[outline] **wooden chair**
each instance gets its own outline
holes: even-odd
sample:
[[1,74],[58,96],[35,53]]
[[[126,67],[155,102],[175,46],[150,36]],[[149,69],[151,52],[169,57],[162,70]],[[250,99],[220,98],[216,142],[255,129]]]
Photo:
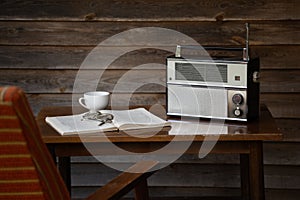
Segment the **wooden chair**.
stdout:
[[[66,200],[71,198],[62,179],[50,155],[46,146],[43,142],[35,120],[25,95],[21,89],[16,87],[11,86],[9,87],[0,87],[0,199],[21,199],[25,200],[28,199],[33,200],[37,199],[58,200]],[[117,199],[124,195],[132,189],[136,188],[136,199],[148,199],[147,183],[147,179],[153,172],[148,171],[158,163],[150,161],[148,162],[145,161],[132,166],[130,170],[138,170],[145,173],[123,173],[88,197],[88,199]]]

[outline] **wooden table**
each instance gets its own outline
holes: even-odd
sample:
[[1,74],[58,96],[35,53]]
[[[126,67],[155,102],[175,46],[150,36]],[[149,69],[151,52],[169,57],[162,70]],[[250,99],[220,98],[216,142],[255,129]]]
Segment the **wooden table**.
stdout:
[[[163,147],[171,142],[175,142],[179,145],[186,142],[192,142],[190,146],[184,153],[187,154],[198,154],[200,148],[203,143],[204,139],[210,140],[209,135],[204,135],[200,133],[194,136],[192,141],[190,136],[185,135],[175,136],[169,134],[170,129],[164,129],[155,135],[150,137],[133,137],[121,132],[107,132],[105,137],[103,134],[89,134],[79,137],[78,135],[66,136],[61,136],[51,127],[45,123],[45,117],[50,116],[69,115],[73,112],[71,107],[48,107],[42,109],[37,117],[37,122],[41,132],[43,140],[48,146],[54,158],[58,157],[58,164],[60,172],[70,191],[71,186],[70,165],[70,156],[86,156],[91,154],[86,149],[82,142],[83,138],[85,143],[91,143],[96,144],[100,147],[99,154],[113,155],[114,153],[109,147],[107,139],[103,139],[108,138],[110,143],[114,143],[119,147],[132,152],[151,152]],[[225,122],[224,125],[228,133],[224,134],[215,133],[218,139],[216,144],[209,153],[228,154],[240,154],[240,163],[241,189],[242,199],[261,200],[265,199],[264,186],[263,153],[263,141],[271,141],[282,140],[282,135],[278,130],[274,121],[270,113],[264,105],[261,109],[260,119],[252,122]],[[153,109],[150,111],[164,118],[161,109]],[[200,123],[209,124],[210,120],[200,120]],[[166,154],[179,153],[174,149]],[[75,109],[75,112],[83,112],[79,109]],[[174,120],[180,121],[181,119],[175,118]],[[214,141],[216,137],[211,137]]]

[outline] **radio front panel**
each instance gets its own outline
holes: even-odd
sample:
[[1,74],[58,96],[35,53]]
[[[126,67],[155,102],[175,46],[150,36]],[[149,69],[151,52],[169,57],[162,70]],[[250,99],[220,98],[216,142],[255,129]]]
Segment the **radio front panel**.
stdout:
[[212,118],[229,120],[246,121],[253,119],[257,119],[259,114],[259,82],[257,78],[259,74],[259,59],[254,59],[247,61],[232,61],[214,60],[210,61],[204,60],[197,60],[169,57],[167,60],[167,114],[170,115],[195,117]]

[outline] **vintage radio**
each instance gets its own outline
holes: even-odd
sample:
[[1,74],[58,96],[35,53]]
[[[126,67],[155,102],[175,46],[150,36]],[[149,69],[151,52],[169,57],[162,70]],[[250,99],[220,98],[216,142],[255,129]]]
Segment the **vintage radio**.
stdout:
[[182,48],[188,48],[191,46],[177,46],[177,48],[175,56],[168,57],[167,62],[167,114],[170,115],[196,117],[210,118],[230,120],[247,121],[258,118],[259,114],[259,58],[249,59],[248,52],[248,27],[247,25],[246,48],[217,48],[217,50],[235,51],[239,50],[243,52],[243,56],[239,59],[226,58],[213,59],[183,58],[181,55]]

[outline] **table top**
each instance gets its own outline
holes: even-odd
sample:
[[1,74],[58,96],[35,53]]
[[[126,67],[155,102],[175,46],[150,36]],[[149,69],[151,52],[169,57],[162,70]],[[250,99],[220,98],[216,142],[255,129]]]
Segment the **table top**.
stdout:
[[[36,119],[43,138],[44,142],[49,144],[60,143],[82,143],[82,141],[87,142],[108,142],[107,137],[110,142],[158,142],[181,141],[200,141],[207,140],[230,141],[271,141],[282,140],[283,136],[279,131],[273,118],[267,107],[263,106],[261,108],[259,119],[251,122],[223,121],[212,121],[207,119],[191,118],[187,118],[183,119],[178,117],[173,117],[167,116],[160,107],[151,107],[150,111],[154,114],[173,123],[171,127],[165,127],[159,131],[150,129],[142,130],[135,130],[123,132],[115,131],[89,134],[71,135],[63,136],[58,133],[49,125],[45,121],[45,116],[53,116],[70,115],[73,113],[82,113],[87,111],[81,108],[63,107],[53,106],[55,107],[45,107],[41,109]],[[197,132],[192,128],[197,124]],[[182,125],[180,129],[175,125],[178,124]],[[132,135],[137,134],[137,137]]]

